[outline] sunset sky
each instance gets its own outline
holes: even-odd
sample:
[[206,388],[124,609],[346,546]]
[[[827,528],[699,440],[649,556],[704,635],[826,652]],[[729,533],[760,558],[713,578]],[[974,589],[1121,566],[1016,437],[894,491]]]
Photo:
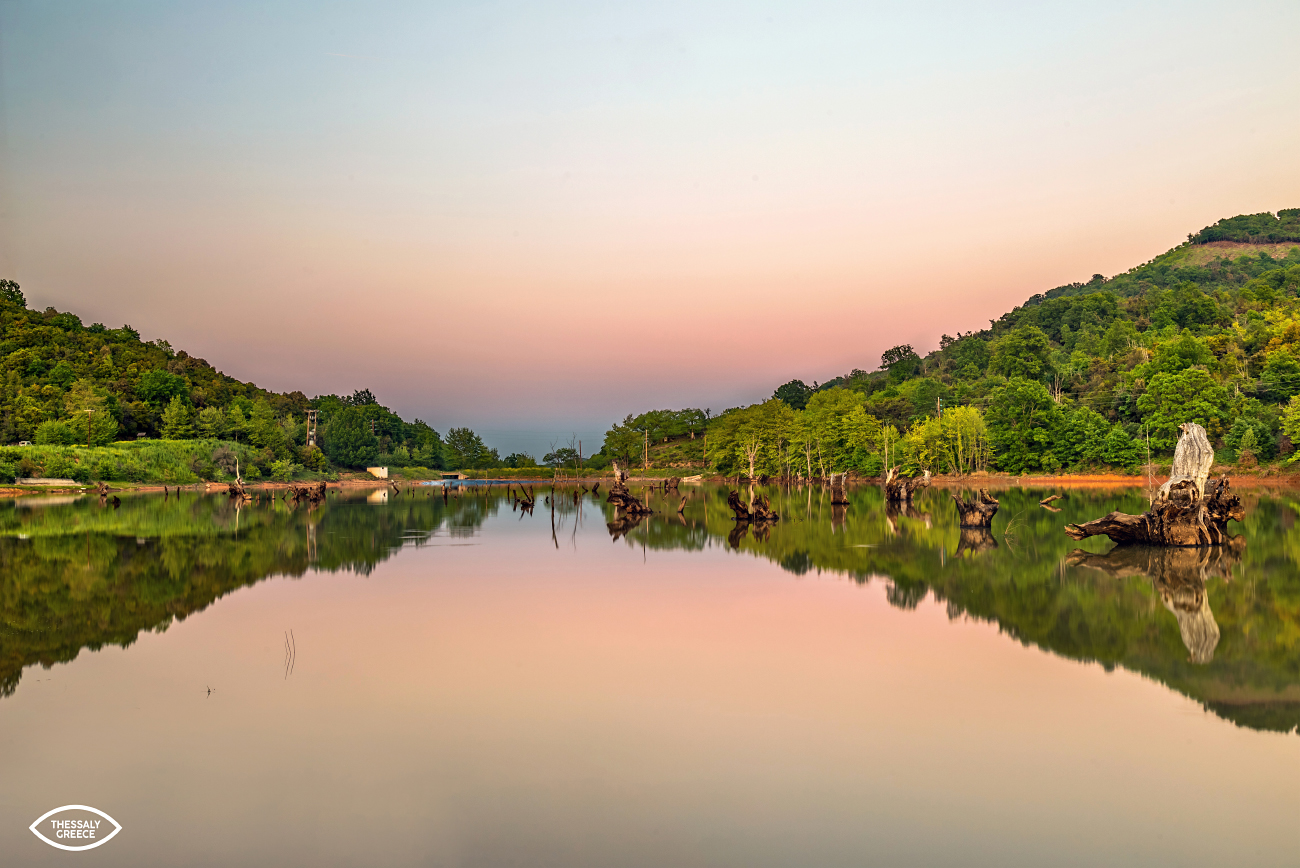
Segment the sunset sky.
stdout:
[[881,351],[901,342],[932,350],[942,334],[977,329],[1036,291],[1134,267],[1223,216],[1300,206],[1300,65],[1294,60],[1300,3],[1274,2],[724,2],[684,3],[3,3],[0,11],[0,276],[18,280],[33,307],[53,306],[114,327],[124,322],[265,388],[322,393],[368,388],[404,417],[476,429],[504,453],[579,434],[590,454],[609,423],[643,409],[694,406],[718,410],[763,399],[788,379],[820,380],[878,364]]

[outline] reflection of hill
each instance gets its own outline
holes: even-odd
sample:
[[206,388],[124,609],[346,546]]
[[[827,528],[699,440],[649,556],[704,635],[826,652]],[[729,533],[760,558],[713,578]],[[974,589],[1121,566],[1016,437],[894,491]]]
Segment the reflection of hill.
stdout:
[[100,509],[90,501],[63,506],[0,509],[0,695],[12,694],[26,665],[71,661],[84,646],[95,649],[107,644],[130,645],[142,630],[163,630],[175,619],[183,619],[231,591],[274,575],[300,576],[310,568],[367,573],[414,534],[416,538],[445,524],[467,529],[476,528],[496,505],[469,498],[446,505],[434,498],[394,498],[385,509],[367,508],[364,503],[330,500],[317,511],[291,510],[282,504],[238,509],[226,498],[184,496],[180,498],[126,498],[120,510]]
[[[733,522],[724,489],[697,488],[680,516],[677,497],[649,496],[656,513],[638,522],[619,522],[605,503],[560,499],[555,513],[560,539],[587,540],[587,532],[649,550],[723,548],[770,560],[796,576],[829,570],[861,582],[888,576],[890,603],[908,609],[932,595],[953,614],[990,621],[1010,637],[1061,656],[1139,672],[1198,700],[1218,715],[1253,729],[1289,730],[1300,722],[1300,534],[1293,521],[1300,507],[1280,497],[1249,503],[1243,534],[1250,546],[1238,551],[1121,549],[1104,555],[1109,542],[1089,539],[1082,550],[1061,531],[1062,525],[1117,509],[1139,513],[1146,501],[1136,492],[1070,492],[1055,514],[1037,506],[1045,491],[1001,490],[1001,509],[989,534],[962,535],[948,492],[926,492],[913,511],[887,515],[878,488],[852,490],[847,510],[834,510],[825,491],[766,489],[783,520],[756,533]],[[511,509],[500,493],[449,499],[419,496],[392,497],[383,507],[332,497],[317,511],[291,510],[282,503],[238,509],[221,497],[127,498],[119,510],[100,509],[91,501],[35,508],[0,507],[0,694],[12,693],[26,665],[72,660],[82,647],[132,643],[140,631],[163,629],[233,590],[275,575],[300,576],[310,569],[368,572],[404,544],[417,544],[436,529],[454,535],[475,534],[489,516]],[[539,491],[536,534],[550,536]]]
[[[997,493],[1003,504],[990,534],[964,538],[947,492],[925,492],[910,515],[886,513],[878,488],[855,489],[843,520],[833,512],[825,492],[806,489],[785,492],[768,489],[774,508],[785,517],[763,541],[748,535],[735,540],[740,551],[772,560],[794,574],[831,570],[863,582],[881,574],[890,578],[889,600],[900,607],[912,607],[931,593],[953,613],[994,622],[1009,636],[1065,657],[1138,671],[1202,702],[1215,713],[1246,726],[1286,730],[1300,724],[1300,534],[1292,527],[1300,507],[1276,498],[1249,503],[1243,534],[1250,548],[1210,555],[1196,550],[1164,550],[1159,556],[1123,550],[1104,558],[1109,541],[1087,541],[1084,552],[1061,531],[1064,524],[1117,509],[1137,513],[1147,504],[1140,492],[1071,490],[1053,513],[1037,503],[1048,492],[1011,489]],[[723,492],[686,511],[705,523],[713,539],[725,540],[733,528]],[[656,542],[672,548],[672,540],[661,534]]]

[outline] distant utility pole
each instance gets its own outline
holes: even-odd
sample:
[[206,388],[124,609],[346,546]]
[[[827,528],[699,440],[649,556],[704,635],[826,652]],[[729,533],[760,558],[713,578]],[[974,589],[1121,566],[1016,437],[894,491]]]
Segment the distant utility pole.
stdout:
[[644,431],[644,442],[643,465],[644,470],[648,471],[648,426]]
[[318,411],[310,409],[306,411],[308,428],[307,435],[307,446],[312,447],[317,445],[317,421]]
[[578,459],[579,471],[581,472],[583,464],[582,442],[579,438],[578,445]]
[[940,397],[936,397],[936,409],[938,418],[941,422],[942,418],[942,402]]

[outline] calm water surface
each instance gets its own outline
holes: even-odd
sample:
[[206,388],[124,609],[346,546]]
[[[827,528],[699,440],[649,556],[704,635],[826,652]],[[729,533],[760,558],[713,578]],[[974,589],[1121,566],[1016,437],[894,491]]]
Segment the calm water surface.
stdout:
[[[222,496],[127,497],[117,511],[91,500],[0,505],[0,849],[5,864],[594,866],[1297,865],[1300,797],[1300,532],[1294,527],[1300,496],[1250,494],[1239,546],[1221,552],[1116,550],[1104,539],[1072,543],[1061,525],[1145,505],[1141,491],[1068,491],[1058,513],[1037,506],[1046,491],[1006,490],[991,535],[961,534],[947,492],[928,491],[912,511],[888,515],[877,489],[856,490],[846,511],[819,489],[767,490],[785,520],[761,533],[731,523],[723,488],[693,487],[680,517],[677,496],[652,498],[659,515],[629,526],[599,500],[566,493],[526,514],[500,492],[332,495],[318,510],[263,503],[238,509]],[[41,844],[26,826],[60,804],[94,805],[125,827],[101,849],[71,855]]]

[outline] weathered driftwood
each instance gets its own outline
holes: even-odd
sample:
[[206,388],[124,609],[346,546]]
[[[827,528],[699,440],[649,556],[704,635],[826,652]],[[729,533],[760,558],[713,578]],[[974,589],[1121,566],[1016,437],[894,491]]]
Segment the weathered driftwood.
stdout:
[[304,501],[313,506],[320,504],[326,499],[326,485],[323,481],[315,485],[309,486],[291,486],[286,495],[286,499],[291,499],[292,503],[296,505]]
[[920,476],[908,478],[899,475],[900,468],[896,466],[888,470],[885,480],[885,496],[886,502],[897,503],[911,503],[916,492],[930,486],[930,471],[926,471]]
[[1075,551],[1066,559],[1069,565],[1096,569],[1117,578],[1141,576],[1151,580],[1164,605],[1177,619],[1181,636],[1193,663],[1203,664],[1211,661],[1221,634],[1209,605],[1206,581],[1213,577],[1230,578],[1233,567],[1240,561],[1245,542],[1242,537],[1233,537],[1230,544],[1211,548],[1177,548],[1138,546],[1125,546],[1104,554]]
[[731,490],[727,499],[727,505],[733,512],[735,522],[751,522],[758,523],[776,521],[781,517],[771,509],[769,497],[760,494],[754,497],[752,508],[741,501],[737,491]]
[[1231,492],[1228,479],[1224,477],[1214,485],[1211,493],[1203,498],[1191,498],[1195,491],[1194,481],[1187,480],[1174,486],[1164,502],[1158,501],[1146,512],[1138,516],[1115,512],[1081,525],[1069,524],[1064,530],[1072,539],[1079,540],[1096,535],[1106,535],[1116,543],[1135,543],[1168,546],[1218,546],[1228,544],[1231,539],[1226,528],[1228,520],[1243,521],[1244,508],[1239,497]]
[[655,511],[639,501],[621,481],[616,481],[610,490],[606,502],[613,504],[619,509],[630,515],[648,515]]
[[665,492],[669,490],[676,490],[681,482],[681,477],[672,476],[667,478],[663,482],[663,489]]
[[1062,499],[1062,496],[1058,494],[1054,494],[1044,499],[1039,501],[1039,505],[1043,506],[1047,506],[1055,501]]
[[1081,540],[1092,535],[1105,535],[1117,543],[1141,543],[1166,546],[1218,546],[1228,544],[1227,521],[1244,519],[1244,510],[1240,498],[1231,492],[1227,476],[1221,478],[1206,495],[1206,480],[1214,457],[1202,427],[1193,422],[1181,426],[1170,479],[1160,489],[1150,509],[1139,516],[1116,512],[1082,525],[1072,524],[1066,526],[1065,531],[1072,539]]
[[[1170,478],[1160,488],[1155,501],[1156,505],[1171,500],[1189,501],[1203,499],[1210,469],[1213,463],[1214,455],[1204,428],[1197,423],[1185,423],[1179,427],[1180,435],[1175,451]],[[1189,496],[1194,487],[1195,497]]]
[[980,489],[977,496],[973,496],[968,500],[962,498],[955,494],[951,495],[955,503],[960,516],[960,526],[964,528],[989,528],[994,517],[999,507],[999,501],[988,494],[986,490]]

